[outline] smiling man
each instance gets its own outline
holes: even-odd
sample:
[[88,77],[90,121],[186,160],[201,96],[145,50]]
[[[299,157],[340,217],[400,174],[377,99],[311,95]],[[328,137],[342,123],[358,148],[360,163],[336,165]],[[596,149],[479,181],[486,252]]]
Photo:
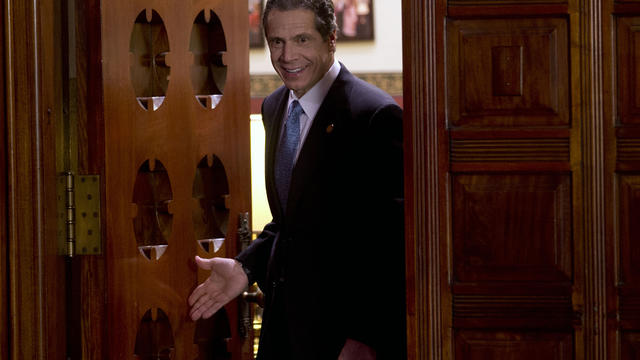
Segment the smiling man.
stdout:
[[247,284],[257,282],[266,296],[258,359],[280,360],[293,359],[402,359],[406,357],[405,332],[402,147],[402,111],[388,94],[354,77],[344,65],[334,60],[337,28],[332,0],[268,0],[264,11],[263,24],[273,66],[285,84],[264,100],[262,112],[266,135],[266,153],[265,174],[268,198],[273,218],[250,247],[233,259],[195,259],[201,268],[211,270],[211,276],[193,292],[189,299],[192,319],[210,316],[242,292]]
[[336,35],[335,30],[323,36],[315,27],[315,13],[305,9],[295,9],[285,11],[274,9],[269,12],[268,22],[269,26],[267,38],[273,66],[283,81],[286,88],[292,91],[296,97],[300,98],[316,84],[320,81],[334,63],[334,58]]

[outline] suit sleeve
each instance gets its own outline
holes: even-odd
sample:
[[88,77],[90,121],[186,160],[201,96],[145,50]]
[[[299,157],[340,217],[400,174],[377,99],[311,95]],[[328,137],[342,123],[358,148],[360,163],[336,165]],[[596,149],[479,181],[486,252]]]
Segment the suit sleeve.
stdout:
[[235,259],[241,263],[249,281],[249,285],[257,282],[261,289],[265,289],[267,267],[271,249],[278,232],[278,227],[276,223],[272,221],[266,225],[258,237],[252,242],[250,246],[235,257]]
[[366,189],[363,200],[367,209],[360,236],[356,242],[358,260],[353,260],[360,265],[356,272],[355,287],[356,291],[368,290],[373,296],[365,302],[356,294],[351,298],[355,300],[351,305],[360,316],[357,326],[356,332],[361,338],[355,338],[375,348],[382,359],[387,353],[401,354],[404,349],[405,309],[404,220],[402,110],[394,103],[378,108],[369,119],[366,140],[362,149],[363,173],[367,175],[362,187]]

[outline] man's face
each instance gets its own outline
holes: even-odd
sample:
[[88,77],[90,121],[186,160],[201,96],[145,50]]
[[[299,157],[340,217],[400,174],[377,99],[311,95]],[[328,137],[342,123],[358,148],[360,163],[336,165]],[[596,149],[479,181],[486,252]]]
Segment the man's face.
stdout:
[[292,90],[297,97],[301,97],[319,81],[333,64],[333,55],[335,48],[335,32],[331,34],[327,40],[323,40],[321,35],[315,27],[315,16],[312,11],[305,9],[297,9],[288,11],[273,10],[268,14],[267,31],[267,40],[271,56],[272,65],[283,81],[286,87]]

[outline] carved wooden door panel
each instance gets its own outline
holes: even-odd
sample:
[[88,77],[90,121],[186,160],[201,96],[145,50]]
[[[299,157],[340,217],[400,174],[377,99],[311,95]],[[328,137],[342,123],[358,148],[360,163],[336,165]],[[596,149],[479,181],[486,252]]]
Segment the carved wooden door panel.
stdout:
[[410,353],[420,359],[637,359],[640,354],[639,216],[640,212],[640,83],[638,75],[640,32],[640,8],[637,1],[592,0],[544,1],[442,0],[431,2],[407,0],[405,4],[405,56],[412,60],[405,69],[405,108],[409,113],[413,135],[408,140],[410,170],[409,186],[409,233],[409,268],[417,271],[408,284]]
[[246,2],[217,0],[183,1],[109,0],[101,3],[103,94],[104,98],[106,221],[105,257],[107,305],[106,351],[108,359],[251,359],[253,343],[238,322],[238,304],[234,302],[209,320],[195,323],[189,319],[187,296],[207,274],[198,271],[193,260],[195,255],[233,257],[237,252],[239,215],[250,209],[248,35]]
[[507,16],[499,19],[465,18],[449,18],[446,26],[447,124],[449,138],[450,216],[451,277],[450,298],[453,354],[454,359],[502,358],[574,360],[575,335],[579,332],[580,320],[577,314],[580,298],[578,290],[582,280],[574,268],[582,265],[574,239],[574,204],[578,199],[573,194],[576,182],[571,160],[572,118],[570,102],[569,24],[566,19],[544,16],[521,18]]
[[606,46],[604,66],[616,68],[615,73],[606,72],[605,83],[608,89],[615,89],[613,98],[605,103],[613,108],[606,118],[606,128],[607,149],[612,156],[607,157],[606,180],[612,191],[608,194],[609,206],[607,218],[609,225],[607,229],[607,303],[608,357],[627,360],[640,358],[640,267],[637,262],[640,257],[640,228],[638,220],[640,216],[640,76],[638,65],[640,61],[640,14],[636,4],[611,3],[604,9],[612,14],[610,26],[614,29],[616,35],[612,46]]

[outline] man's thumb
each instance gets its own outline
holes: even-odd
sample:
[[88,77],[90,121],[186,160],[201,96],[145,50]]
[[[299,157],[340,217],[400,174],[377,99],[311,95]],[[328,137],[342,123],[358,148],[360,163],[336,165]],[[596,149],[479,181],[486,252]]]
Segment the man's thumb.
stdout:
[[199,268],[205,270],[211,270],[213,267],[213,259],[209,259],[198,257],[200,256],[195,256],[195,261]]

